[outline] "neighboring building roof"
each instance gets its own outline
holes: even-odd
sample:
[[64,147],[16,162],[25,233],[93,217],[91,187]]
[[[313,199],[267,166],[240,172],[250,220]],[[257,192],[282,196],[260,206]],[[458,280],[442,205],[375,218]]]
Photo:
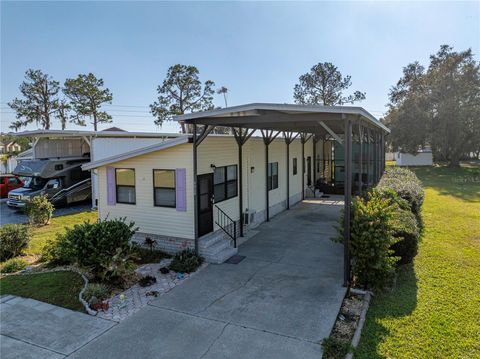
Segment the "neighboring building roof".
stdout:
[[115,127],[112,127],[102,130],[102,132],[106,131],[110,131],[125,132],[129,132],[125,130],[124,130],[114,126]]
[[59,138],[66,137],[132,137],[159,138],[170,138],[182,136],[182,134],[172,133],[144,132],[129,132],[122,130],[118,131],[114,130],[108,131],[91,131],[69,130],[33,130],[31,131],[26,131],[15,133],[10,133],[11,135],[21,137],[55,137]]
[[82,168],[84,170],[88,170],[104,166],[113,163],[146,154],[153,152],[162,150],[173,147],[179,145],[184,144],[189,142],[189,135],[183,135],[176,138],[170,139],[151,145],[130,151],[105,158],[97,161],[93,161],[83,165]]

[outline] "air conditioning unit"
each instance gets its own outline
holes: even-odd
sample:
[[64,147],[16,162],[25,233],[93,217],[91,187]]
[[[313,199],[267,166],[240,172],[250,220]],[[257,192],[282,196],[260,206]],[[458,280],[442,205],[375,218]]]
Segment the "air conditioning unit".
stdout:
[[254,216],[256,212],[257,211],[246,209],[244,213],[243,214],[243,224],[246,225],[247,225],[254,221]]

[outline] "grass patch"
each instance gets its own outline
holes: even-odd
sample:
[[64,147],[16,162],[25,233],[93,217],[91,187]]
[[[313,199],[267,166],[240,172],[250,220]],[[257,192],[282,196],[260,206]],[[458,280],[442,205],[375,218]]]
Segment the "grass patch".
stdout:
[[22,275],[16,275],[5,277],[0,280],[0,295],[9,294],[33,299],[74,310],[81,311],[85,309],[78,299],[78,295],[84,284],[83,279],[77,273],[65,271],[67,272],[55,272],[38,274]]
[[405,267],[400,271],[396,288],[390,293],[384,293],[373,297],[363,332],[360,345],[355,354],[356,358],[467,358],[480,357],[480,288],[480,196],[480,168],[469,166],[469,168],[451,169],[444,167],[432,167],[412,168],[423,183],[426,190],[426,196],[423,208],[423,216],[425,224],[424,234],[419,246],[419,252],[412,265]]
[[57,234],[61,233],[65,233],[65,227],[72,227],[76,224],[80,224],[88,220],[91,222],[96,222],[98,215],[96,211],[86,211],[78,213],[62,216],[52,218],[50,224],[42,227],[36,227],[32,229],[32,238],[25,252],[32,255],[40,255],[48,239],[55,239]]

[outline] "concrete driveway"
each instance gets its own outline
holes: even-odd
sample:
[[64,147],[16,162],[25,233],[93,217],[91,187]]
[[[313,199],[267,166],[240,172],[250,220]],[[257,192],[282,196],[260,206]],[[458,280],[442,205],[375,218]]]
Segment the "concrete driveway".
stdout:
[[112,327],[115,323],[78,312],[30,299],[8,295],[0,297],[0,357],[4,359],[23,358],[21,359],[33,358],[37,359],[42,358],[62,358],[80,348]]
[[[19,210],[15,209],[9,208],[6,203],[7,199],[0,199],[0,225],[9,224],[19,224],[28,222],[28,217]],[[56,208],[53,214],[54,217],[72,214],[92,209],[91,208],[91,202],[82,202],[84,203],[73,204],[69,206],[65,207]]]
[[239,254],[247,257],[238,264],[210,265],[197,275],[165,295],[154,300],[148,306],[103,334],[72,354],[76,358],[228,358],[321,358],[321,340],[329,335],[345,293],[342,283],[342,246],[331,242],[329,238],[335,235],[334,225],[339,217],[342,203],[313,200],[301,203],[291,209],[282,213],[258,228],[260,232],[240,247]]

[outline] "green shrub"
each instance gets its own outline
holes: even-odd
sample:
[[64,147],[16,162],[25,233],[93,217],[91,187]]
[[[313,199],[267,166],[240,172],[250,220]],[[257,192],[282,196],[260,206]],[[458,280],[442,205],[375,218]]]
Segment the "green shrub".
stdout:
[[418,243],[420,235],[416,218],[413,213],[407,210],[396,210],[391,221],[393,230],[393,236],[399,240],[391,246],[394,256],[400,258],[398,264],[404,264],[411,263],[416,255],[418,250]]
[[407,169],[398,167],[387,167],[377,187],[379,190],[388,189],[394,190],[399,196],[407,201],[410,205],[411,210],[415,215],[418,220],[418,224],[421,225],[421,209],[424,199],[424,191],[420,181],[413,172]]
[[133,267],[131,262],[134,258],[133,251],[133,245],[129,242],[136,230],[133,222],[126,223],[124,218],[119,219],[106,220],[95,223],[86,222],[67,229],[66,233],[58,236],[56,241],[50,241],[45,247],[43,253],[44,260],[50,261],[59,264],[77,264],[83,267],[88,267],[91,271],[95,278],[102,280],[120,280],[131,272]]
[[14,258],[7,260],[3,265],[0,271],[2,273],[14,273],[24,269],[28,266],[27,262],[21,258]]
[[52,216],[54,209],[53,204],[48,200],[47,196],[36,196],[26,202],[25,211],[28,217],[31,224],[40,226],[48,224]]
[[[352,202],[351,210],[350,245],[350,251],[352,259],[352,271],[356,285],[367,287],[383,287],[390,281],[395,271],[395,264],[399,258],[392,256],[393,252],[390,248],[397,240],[393,236],[392,226],[391,222],[396,206],[392,204],[390,199],[382,197],[378,191],[371,191],[367,193],[365,198],[355,197]],[[339,242],[343,242],[343,218],[340,226],[338,227],[340,235],[335,240]]]
[[108,298],[109,298],[110,292],[108,288],[108,287],[103,284],[99,283],[89,283],[85,289],[83,296],[86,301],[90,303],[93,297],[97,300],[102,301]]
[[134,250],[135,255],[137,258],[135,262],[138,264],[157,263],[159,263],[162,259],[169,258],[170,258],[170,255],[160,250],[152,250],[138,246]]
[[28,226],[21,224],[8,224],[0,227],[0,262],[17,256],[21,254],[24,249],[28,246],[28,244],[31,239],[31,234],[30,229]]
[[197,255],[195,251],[191,249],[186,249],[176,254],[173,259],[169,267],[172,270],[176,272],[186,273],[195,272],[202,263],[203,259]]

